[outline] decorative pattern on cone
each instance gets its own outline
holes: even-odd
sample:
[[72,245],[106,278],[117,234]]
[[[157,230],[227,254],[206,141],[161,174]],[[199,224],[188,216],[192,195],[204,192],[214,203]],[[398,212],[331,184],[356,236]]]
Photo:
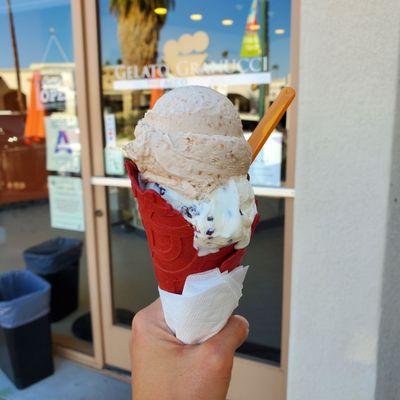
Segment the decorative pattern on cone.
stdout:
[[[235,249],[233,244],[220,249],[217,253],[199,257],[197,251],[193,246],[194,228],[184,219],[182,215],[163,199],[159,194],[152,190],[142,190],[139,185],[138,178],[139,171],[136,165],[130,160],[126,160],[125,165],[132,184],[132,191],[138,202],[139,210],[146,233],[157,280],[160,288],[169,292],[181,294],[188,275],[206,271],[218,267],[222,271],[230,271],[240,265],[247,249]],[[259,215],[257,214],[252,225],[253,234],[259,219]]]

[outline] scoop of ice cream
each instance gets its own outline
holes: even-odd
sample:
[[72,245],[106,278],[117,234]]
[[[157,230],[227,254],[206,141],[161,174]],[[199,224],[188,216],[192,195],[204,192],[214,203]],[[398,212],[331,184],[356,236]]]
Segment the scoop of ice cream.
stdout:
[[172,190],[153,182],[141,182],[143,189],[152,189],[162,196],[171,206],[181,213],[184,218],[195,227],[193,245],[198,251],[198,256],[204,256],[208,254],[217,252],[221,248],[227,246],[235,242],[235,249],[245,248],[249,243],[251,234],[251,226],[257,212],[253,191],[250,182],[243,176],[234,178],[230,178],[225,185],[216,189],[206,198],[202,200],[192,200],[185,197]]
[[159,99],[152,110],[149,110],[137,125],[135,131],[135,139],[124,146],[125,155],[134,161],[141,172],[143,179],[161,184],[190,199],[202,200],[217,188],[226,184],[230,178],[246,175],[251,162],[251,150],[243,135],[241,120],[232,103],[223,95],[209,88],[198,86],[187,86],[172,90]]

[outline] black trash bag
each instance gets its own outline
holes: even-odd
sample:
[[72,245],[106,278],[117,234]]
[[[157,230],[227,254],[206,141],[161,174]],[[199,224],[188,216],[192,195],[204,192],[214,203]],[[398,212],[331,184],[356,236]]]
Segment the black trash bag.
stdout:
[[80,258],[82,250],[82,240],[62,237],[58,237],[26,249],[23,254],[25,262],[29,270],[39,275],[43,275],[55,273],[77,262]]
[[18,270],[4,273],[0,277],[0,367],[14,383],[17,388],[22,389],[51,375],[54,371],[52,355],[51,336],[49,316],[50,286],[45,280],[27,270]]
[[50,318],[51,322],[56,322],[62,320],[73,312],[78,308],[79,300],[79,265],[83,242],[77,239],[59,237],[47,241],[32,247],[24,251],[24,258],[28,269],[46,280],[51,286]]
[[0,277],[0,327],[7,328],[15,328],[26,324],[36,320],[49,313],[50,291],[50,285],[44,280],[27,270],[19,270],[3,273]]

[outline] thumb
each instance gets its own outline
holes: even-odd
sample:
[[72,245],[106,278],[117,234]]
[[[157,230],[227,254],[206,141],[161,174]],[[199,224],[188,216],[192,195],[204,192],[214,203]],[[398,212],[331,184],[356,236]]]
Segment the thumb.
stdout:
[[249,324],[247,320],[242,316],[234,315],[230,317],[225,326],[221,331],[212,337],[207,341],[210,345],[221,346],[232,353],[236,351],[237,348],[241,346],[246,339],[248,335],[249,331]]

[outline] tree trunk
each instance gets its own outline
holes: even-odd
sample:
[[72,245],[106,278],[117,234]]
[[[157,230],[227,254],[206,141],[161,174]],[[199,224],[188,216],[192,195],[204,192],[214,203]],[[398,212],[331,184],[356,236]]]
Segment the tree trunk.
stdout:
[[20,111],[22,112],[25,111],[25,107],[24,103],[21,89],[20,74],[20,69],[18,51],[16,39],[14,21],[11,7],[10,0],[6,0],[8,15],[9,19],[11,39],[13,51],[15,68],[16,69],[17,87],[17,99]]
[[[137,66],[137,74],[142,74],[142,70],[143,66],[156,63],[157,59],[157,51],[160,31],[166,19],[162,19],[152,11],[148,12],[142,12],[137,4],[133,4],[128,14],[125,16],[121,13],[118,18],[118,32],[123,64],[127,66]],[[132,96],[128,103],[131,110],[124,108],[124,114],[127,118],[134,108],[137,110],[140,105],[140,91],[134,91],[126,95]],[[132,211],[132,225],[138,229],[143,230],[140,215],[137,208],[136,199]],[[129,194],[124,192],[124,196]]]
[[157,50],[160,32],[163,22],[158,15],[152,12],[145,12],[141,11],[138,5],[133,5],[127,15],[120,14],[118,22],[118,31],[123,63],[128,66],[136,65],[138,68],[138,73],[141,74],[141,69],[144,65],[153,64],[157,61]]

